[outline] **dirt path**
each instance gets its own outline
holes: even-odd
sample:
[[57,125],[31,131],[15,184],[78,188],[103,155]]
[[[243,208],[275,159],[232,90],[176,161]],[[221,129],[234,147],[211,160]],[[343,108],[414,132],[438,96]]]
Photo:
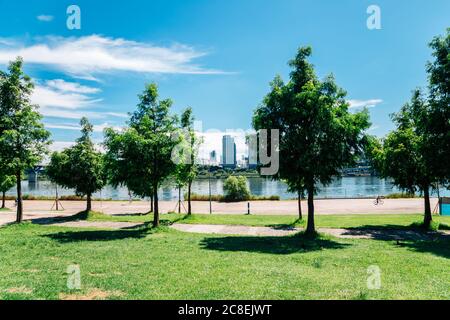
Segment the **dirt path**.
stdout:
[[[342,229],[338,228],[319,228],[318,232],[339,238],[350,239],[367,239],[390,240],[427,240],[436,239],[436,237],[450,237],[450,231],[434,232],[422,232],[411,230],[355,228]],[[184,232],[207,234],[240,235],[249,236],[288,236],[304,230],[299,228],[258,227],[233,225],[184,224],[176,223],[171,226],[173,229]],[[75,228],[123,229],[130,229],[145,225],[143,223],[121,222],[99,221],[61,221],[67,214],[57,216],[53,215],[37,215],[30,214],[25,217],[36,224]]]
[[62,222],[58,222],[54,219],[41,219],[38,221],[34,220],[33,223],[43,225],[64,227],[75,228],[89,228],[112,229],[129,229],[145,225],[142,223],[120,222],[98,221],[76,221]]
[[[341,238],[348,239],[366,239],[389,240],[429,240],[444,236],[450,236],[450,232],[422,232],[410,230],[380,229],[356,229],[319,228],[317,232]],[[204,225],[198,224],[194,225],[188,224],[175,224],[171,227],[179,231],[196,233],[213,234],[243,235],[252,236],[286,236],[291,235],[303,230],[300,228],[288,228],[284,229],[269,227],[232,226],[224,225]]]

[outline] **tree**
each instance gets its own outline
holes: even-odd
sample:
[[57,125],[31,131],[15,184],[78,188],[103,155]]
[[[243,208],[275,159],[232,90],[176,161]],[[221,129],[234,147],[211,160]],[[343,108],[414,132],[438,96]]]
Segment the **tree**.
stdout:
[[107,150],[105,157],[105,168],[108,178],[110,184],[115,187],[122,186],[126,186],[133,194],[143,198],[147,197],[151,199],[151,206],[150,211],[153,212],[153,186],[147,165],[143,166],[139,159],[142,159],[143,152],[140,137],[136,131],[129,129],[123,132],[117,132],[108,127],[105,131],[105,140],[104,144]]
[[250,199],[250,191],[247,184],[247,178],[243,176],[229,176],[225,181],[223,187],[225,194],[225,201],[244,201]]
[[5,202],[6,192],[12,188],[16,183],[16,177],[13,175],[9,175],[4,172],[0,171],[0,192],[2,192],[2,204],[1,208],[4,209],[5,207]]
[[427,63],[429,97],[428,100],[429,105],[427,114],[424,123],[427,141],[426,145],[433,156],[429,164],[439,183],[448,187],[450,183],[450,167],[447,160],[450,159],[450,28],[447,28],[445,36],[440,36],[436,37],[431,41],[430,46],[432,48],[434,60]]
[[[139,97],[140,101],[135,112],[131,116],[129,123],[129,127],[122,133],[115,133],[111,130],[107,131],[106,145],[110,154],[110,158],[122,161],[130,167],[131,171],[127,181],[145,180],[146,184],[136,183],[138,191],[145,193],[143,188],[147,185],[151,186],[148,190],[153,193],[154,205],[154,216],[153,227],[159,227],[159,211],[158,190],[162,182],[175,172],[175,165],[171,157],[173,148],[177,145],[180,139],[174,139],[173,135],[176,130],[177,119],[169,113],[172,103],[171,99],[159,100],[158,95],[158,89],[156,84],[151,84],[146,86],[144,91]],[[124,143],[119,143],[116,149],[109,149],[113,138],[124,141]]]
[[50,162],[47,168],[47,174],[51,181],[66,188],[71,188],[75,189],[76,194],[80,196],[86,196],[87,200],[86,212],[92,210],[92,194],[102,189],[106,181],[106,176],[104,172],[104,161],[103,156],[100,152],[96,150],[94,144],[91,139],[91,135],[93,131],[93,127],[89,122],[87,118],[83,117],[80,122],[82,136],[76,140],[75,145],[60,152],[53,152]]
[[427,71],[429,75],[428,98],[424,98],[424,94],[418,88],[414,91],[410,102],[404,105],[399,112],[392,116],[397,128],[387,136],[382,145],[374,145],[372,155],[376,167],[383,176],[393,178],[395,184],[411,193],[419,191],[424,194],[424,228],[429,228],[432,220],[430,200],[430,190],[434,187],[439,188],[439,184],[448,185],[450,180],[450,169],[447,163],[450,156],[450,29],[447,29],[446,37],[435,37],[429,46],[433,49],[434,61],[427,64]]
[[38,106],[31,104],[30,99],[34,86],[30,78],[23,71],[23,60],[19,58],[9,64],[8,72],[0,72],[0,163],[4,165],[2,169],[12,173],[16,177],[17,193],[17,216],[16,220],[18,223],[22,222],[23,216],[23,206],[21,184],[21,177],[24,170],[36,166],[47,152],[50,134],[44,127],[41,121],[42,117],[38,111]]
[[[360,112],[352,113],[348,111],[349,106],[345,99],[346,92],[336,85],[334,79],[331,75],[320,81],[315,74],[313,66],[306,60],[312,53],[311,47],[304,47],[299,49],[295,58],[289,62],[291,69],[290,80],[286,85],[279,75],[272,82],[270,91],[256,110],[253,117],[253,126],[256,130],[267,129],[278,129],[280,133],[280,144],[279,148],[280,168],[278,174],[272,178],[285,180],[290,190],[295,191],[301,195],[305,190],[308,195],[308,219],[306,233],[315,234],[314,213],[314,197],[319,183],[326,185],[332,181],[333,177],[338,175],[343,167],[354,164],[356,158],[362,151],[365,136],[364,131],[370,127],[369,115],[366,109]],[[270,145],[268,149],[272,152]]]
[[191,199],[191,192],[193,180],[194,180],[198,173],[198,168],[195,162],[198,154],[200,144],[202,140],[196,136],[194,129],[194,118],[192,114],[192,110],[189,106],[182,114],[180,123],[181,125],[180,140],[172,155],[175,159],[177,164],[175,175],[176,184],[179,190],[179,196],[182,186],[187,185],[188,189],[187,193],[188,207],[188,215],[192,214]]
[[435,155],[430,148],[429,142],[430,140],[426,128],[427,119],[429,112],[429,105],[423,97],[420,90],[415,90],[410,102],[405,104],[398,113],[391,115],[397,127],[384,139],[382,147],[376,147],[374,154],[376,167],[383,177],[390,177],[399,188],[406,190],[410,193],[414,193],[418,191],[422,192],[424,196],[424,228],[429,228],[432,220],[430,201],[430,190],[435,182],[439,181],[439,177],[434,168]]

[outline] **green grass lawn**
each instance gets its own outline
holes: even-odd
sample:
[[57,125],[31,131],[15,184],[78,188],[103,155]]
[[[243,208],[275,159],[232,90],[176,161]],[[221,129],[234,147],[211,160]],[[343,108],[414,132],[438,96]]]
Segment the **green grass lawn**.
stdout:
[[[189,224],[213,224],[234,225],[257,226],[291,226],[302,227],[306,226],[306,220],[299,221],[296,216],[288,215],[244,215],[222,214],[211,215],[203,214],[194,214],[190,216],[179,214],[163,214],[160,219],[171,223],[175,222]],[[316,215],[315,222],[318,227],[341,228],[369,227],[384,228],[401,228],[408,227],[415,223],[423,222],[423,215],[407,214],[398,214],[370,215]],[[149,222],[153,221],[153,215],[128,215],[114,216],[96,213],[91,213],[87,216],[80,216],[85,219],[92,221],[142,222]],[[439,224],[441,229],[447,229],[450,224],[450,216],[433,216],[434,221]]]
[[[0,299],[60,299],[65,295],[93,297],[111,299],[450,299],[450,279],[447,274],[450,267],[450,240],[426,241],[403,241],[400,245],[393,241],[339,239],[325,236],[312,240],[300,235],[285,237],[252,237],[207,235],[184,233],[164,227],[156,231],[146,229],[120,230],[84,230],[24,224],[0,228]],[[80,265],[82,290],[68,290],[66,268],[73,264]],[[367,290],[367,269],[371,264],[381,267],[382,286],[380,290]]]
[[0,208],[0,212],[7,212],[12,211],[8,208]]

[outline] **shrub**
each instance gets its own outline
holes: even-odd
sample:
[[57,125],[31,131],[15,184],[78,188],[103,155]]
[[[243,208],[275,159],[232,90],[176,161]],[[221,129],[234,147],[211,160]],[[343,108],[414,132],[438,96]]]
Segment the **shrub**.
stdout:
[[251,195],[247,183],[247,178],[242,176],[229,176],[225,181],[223,186],[225,194],[225,200],[228,201],[233,202],[249,200]]
[[[247,200],[256,201],[278,201],[280,200],[280,196],[276,195],[264,196],[251,195]],[[196,194],[192,193],[191,196],[191,200],[194,201],[209,201],[209,195]],[[213,201],[222,202],[226,202],[228,201],[225,196],[221,195],[211,195],[211,200]],[[187,194],[185,194],[185,199],[187,198]]]
[[[191,194],[191,201],[209,201],[209,195],[203,195],[192,193]],[[225,198],[221,195],[211,195],[211,200],[214,201],[223,201],[224,199]],[[187,193],[185,193],[184,198],[187,199]]]
[[387,199],[398,199],[411,198],[415,198],[416,196],[415,194],[411,193],[406,193],[403,192],[399,193],[393,193],[386,196],[384,197]]

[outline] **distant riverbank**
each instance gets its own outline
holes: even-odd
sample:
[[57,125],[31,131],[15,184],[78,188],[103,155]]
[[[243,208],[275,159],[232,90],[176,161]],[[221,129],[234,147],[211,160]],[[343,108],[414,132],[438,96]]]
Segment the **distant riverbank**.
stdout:
[[[393,185],[391,181],[374,177],[344,177],[336,178],[328,187],[321,187],[316,196],[317,199],[353,199],[376,198],[378,195],[385,196],[395,193],[400,193],[401,191]],[[281,181],[276,181],[266,178],[256,177],[255,178],[248,178],[250,193],[256,196],[265,197],[277,196],[281,200],[290,200],[298,198],[296,194],[288,192],[286,184]],[[39,181],[36,183],[30,183],[27,181],[22,181],[22,190],[24,194],[37,199],[54,199],[55,195],[55,185],[48,181]],[[224,179],[198,179],[193,182],[192,192],[199,195],[208,196],[211,188],[211,195],[223,195],[223,185]],[[100,192],[94,194],[94,198],[108,200],[129,200],[129,195],[128,190],[122,187],[114,188],[108,185]],[[161,200],[168,201],[172,201],[178,199],[178,190],[171,183],[166,183],[160,190],[159,195]],[[74,190],[58,188],[58,192],[61,197],[71,197],[75,194]],[[450,196],[449,190],[441,190],[441,196]],[[15,197],[15,188],[8,191],[7,195]],[[436,197],[436,192],[431,195]],[[185,190],[181,193],[184,194]]]

